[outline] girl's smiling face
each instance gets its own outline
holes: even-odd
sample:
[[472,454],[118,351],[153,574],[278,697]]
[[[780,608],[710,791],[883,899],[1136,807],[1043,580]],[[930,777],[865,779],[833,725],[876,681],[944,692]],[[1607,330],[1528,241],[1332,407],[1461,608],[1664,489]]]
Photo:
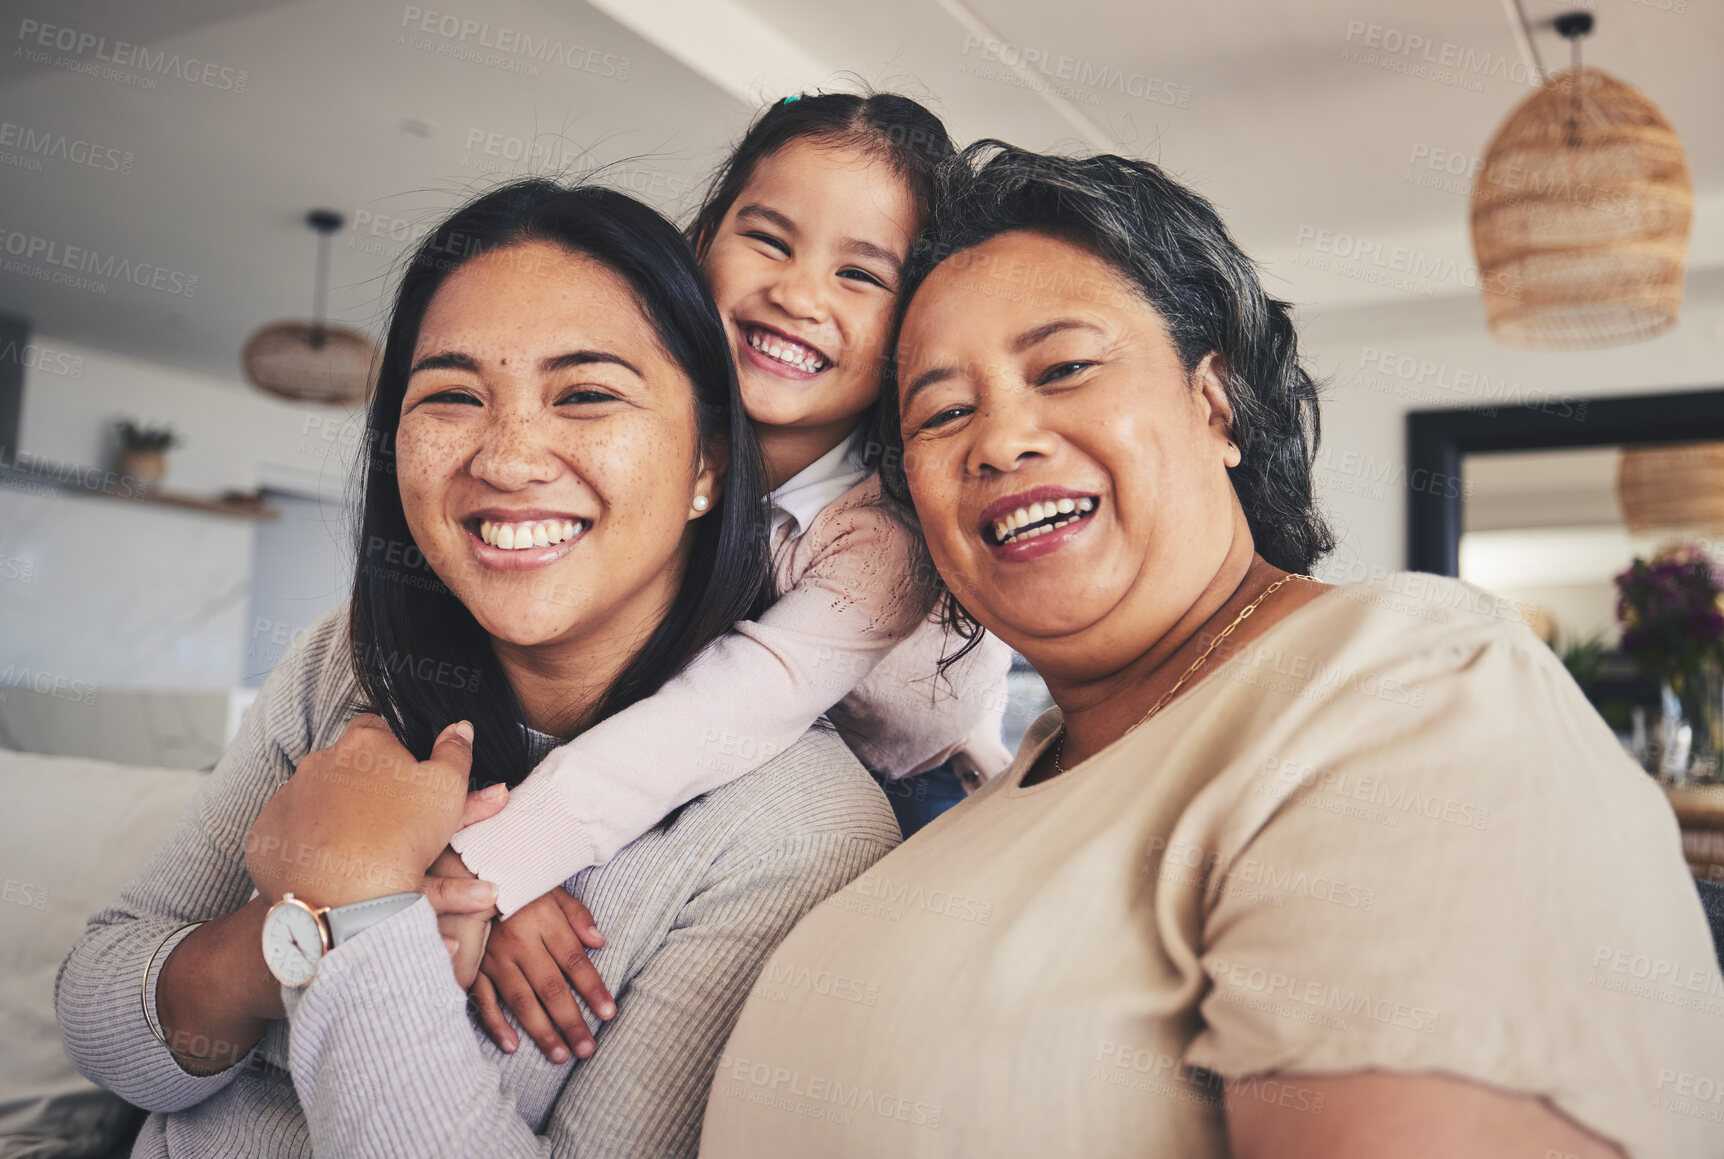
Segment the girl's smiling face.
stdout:
[[836,147],[804,139],[795,141],[761,160],[708,243],[702,263],[733,347],[742,397],[749,415],[759,428],[795,428],[834,446],[878,398],[884,353],[901,271],[919,223],[918,209],[904,180],[880,157],[856,147]]

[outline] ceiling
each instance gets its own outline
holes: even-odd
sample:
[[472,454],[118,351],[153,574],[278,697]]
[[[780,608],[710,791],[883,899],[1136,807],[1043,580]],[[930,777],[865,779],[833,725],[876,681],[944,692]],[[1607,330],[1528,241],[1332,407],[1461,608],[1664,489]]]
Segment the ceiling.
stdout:
[[[407,241],[462,198],[505,175],[549,171],[601,175],[677,214],[690,209],[706,174],[747,122],[758,96],[804,85],[865,83],[909,92],[945,115],[958,137],[997,136],[1034,149],[1106,148],[1156,160],[1215,200],[1244,246],[1264,263],[1273,289],[1314,314],[1429,308],[1483,328],[1468,280],[1466,168],[1529,86],[1504,0],[1359,4],[1356,0],[1078,0],[877,0],[861,5],[771,0],[441,0],[159,1],[61,0],[13,10],[14,50],[0,55],[0,248],[35,247],[36,254],[0,253],[0,309],[30,317],[38,333],[236,381],[239,346],[259,323],[309,312],[314,248],[302,215],[316,205],[342,210],[353,224],[335,240],[330,307],[334,317],[374,327]],[[1600,22],[1586,59],[1639,87],[1661,106],[1687,145],[1697,196],[1689,291],[1724,297],[1724,4],[1590,0]],[[1313,268],[1323,235],[1410,247],[1440,271],[1408,286]],[[1566,47],[1545,28],[1533,37],[1548,62],[1566,62]],[[59,285],[51,259],[101,267]],[[1566,6],[1524,0],[1536,25]],[[1009,63],[1039,60],[1052,76]]]

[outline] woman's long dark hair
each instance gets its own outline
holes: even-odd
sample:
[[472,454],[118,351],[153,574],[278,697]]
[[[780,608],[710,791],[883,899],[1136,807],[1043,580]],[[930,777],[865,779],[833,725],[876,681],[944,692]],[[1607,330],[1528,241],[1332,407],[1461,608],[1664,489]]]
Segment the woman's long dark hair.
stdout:
[[361,694],[412,753],[424,760],[438,732],[458,719],[475,725],[474,788],[501,781],[516,786],[531,769],[520,702],[496,659],[489,635],[432,570],[408,528],[395,473],[395,441],[414,348],[431,298],[454,270],[483,253],[540,241],[590,257],[625,279],[667,354],[692,382],[698,430],[703,442],[729,441],[724,493],[715,510],[695,522],[693,545],[677,595],[666,617],[608,691],[594,719],[602,719],[652,694],[739,619],[756,616],[770,598],[764,470],[760,449],[742,406],[722,324],[687,240],[667,220],[641,202],[613,190],[529,178],[496,189],[458,210],[421,242],[402,273],[368,416],[350,636],[353,666]]
[[[1161,316],[1188,375],[1210,351],[1220,354],[1233,417],[1229,433],[1240,448],[1243,461],[1228,472],[1260,555],[1277,568],[1304,573],[1334,547],[1334,538],[1316,502],[1312,470],[1320,433],[1317,385],[1302,364],[1290,305],[1265,293],[1252,260],[1239,248],[1210,202],[1151,163],[1109,155],[1075,158],[1031,153],[992,139],[974,143],[942,171],[933,219],[907,265],[898,302],[897,325],[922,281],[945,259],[1013,230],[1038,231],[1072,239],[1100,256]],[[911,503],[904,471],[894,358],[883,388],[876,439],[888,450],[880,467],[885,491],[907,508]],[[949,590],[942,599],[947,624],[972,640],[978,628]]]

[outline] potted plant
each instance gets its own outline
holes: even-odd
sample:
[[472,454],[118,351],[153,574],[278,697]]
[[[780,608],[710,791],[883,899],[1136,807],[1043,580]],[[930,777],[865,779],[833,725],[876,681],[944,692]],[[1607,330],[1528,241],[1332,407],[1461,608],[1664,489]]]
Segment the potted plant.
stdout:
[[1654,771],[1668,781],[1711,780],[1718,776],[1720,756],[1724,753],[1724,569],[1696,544],[1680,544],[1661,550],[1649,560],[1637,559],[1615,579],[1618,592],[1617,616],[1622,626],[1621,648],[1646,673],[1662,681],[1663,710]]
[[120,474],[132,478],[144,489],[153,488],[166,474],[166,452],[179,442],[178,436],[167,426],[155,427],[140,425],[128,419],[117,423],[118,446],[116,469]]

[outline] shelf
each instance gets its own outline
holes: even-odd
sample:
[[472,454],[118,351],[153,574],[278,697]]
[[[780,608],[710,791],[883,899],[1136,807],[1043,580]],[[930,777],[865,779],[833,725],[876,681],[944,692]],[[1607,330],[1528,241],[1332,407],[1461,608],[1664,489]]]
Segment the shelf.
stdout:
[[32,460],[23,465],[0,463],[0,488],[40,492],[55,491],[66,495],[105,498],[131,503],[143,503],[232,518],[271,520],[279,517],[279,512],[254,494],[234,492],[219,497],[193,494],[160,488],[143,488],[137,480],[98,468]]

